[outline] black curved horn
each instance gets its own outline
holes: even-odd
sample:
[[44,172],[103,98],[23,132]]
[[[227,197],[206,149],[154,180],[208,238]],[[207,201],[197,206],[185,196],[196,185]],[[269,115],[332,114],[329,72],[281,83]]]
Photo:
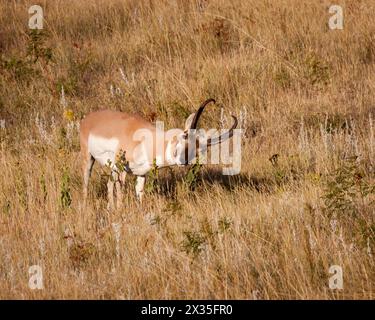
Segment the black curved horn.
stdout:
[[191,124],[190,129],[195,129],[197,128],[197,124],[199,119],[207,104],[212,103],[210,102],[216,103],[216,101],[214,99],[210,98],[203,102],[196,112]]
[[236,117],[232,115],[231,115],[234,120],[234,122],[232,126],[229,130],[218,137],[213,138],[209,138],[207,141],[207,146],[210,146],[222,142],[223,138],[228,139],[232,137],[233,135],[234,130],[237,126],[238,125],[238,121]]

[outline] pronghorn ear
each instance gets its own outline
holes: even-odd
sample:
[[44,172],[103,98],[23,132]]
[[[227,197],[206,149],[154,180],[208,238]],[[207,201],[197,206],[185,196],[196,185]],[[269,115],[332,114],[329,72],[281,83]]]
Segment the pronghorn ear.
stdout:
[[195,115],[195,113],[191,113],[193,114],[190,114],[188,118],[187,118],[185,122],[185,126],[184,130],[187,131],[189,129],[190,129],[193,119]]

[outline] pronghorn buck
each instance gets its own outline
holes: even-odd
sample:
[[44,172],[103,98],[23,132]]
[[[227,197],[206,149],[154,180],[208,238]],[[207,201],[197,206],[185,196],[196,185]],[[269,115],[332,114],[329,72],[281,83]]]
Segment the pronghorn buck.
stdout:
[[[139,116],[111,110],[103,110],[90,113],[80,123],[80,140],[84,179],[84,198],[86,202],[88,184],[94,162],[98,162],[102,165],[107,165],[111,166],[112,177],[108,182],[108,204],[110,208],[114,206],[113,190],[116,186],[117,206],[121,205],[121,194],[120,187],[124,180],[127,172],[137,175],[136,188],[136,195],[141,202],[142,199],[146,175],[155,165],[159,168],[174,165],[185,166],[191,163],[200,152],[206,151],[209,146],[219,144],[233,136],[233,132],[239,121],[233,116],[234,122],[232,126],[227,132],[215,137],[199,137],[196,131],[198,121],[206,105],[211,102],[215,103],[215,99],[208,99],[200,106],[198,110],[187,118],[184,130],[178,129],[172,129],[167,132]],[[122,170],[118,169],[117,160],[124,155],[126,160]]]

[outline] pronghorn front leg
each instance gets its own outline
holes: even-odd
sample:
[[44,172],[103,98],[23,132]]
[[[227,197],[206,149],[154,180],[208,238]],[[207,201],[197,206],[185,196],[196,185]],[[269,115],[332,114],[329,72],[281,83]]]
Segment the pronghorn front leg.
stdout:
[[142,200],[144,192],[145,178],[146,180],[145,176],[139,176],[137,177],[136,186],[136,194],[138,199],[142,204]]
[[89,154],[84,158],[83,163],[83,173],[84,179],[83,188],[84,206],[86,206],[87,201],[88,187],[89,181],[91,174],[92,170],[95,160],[91,155],[92,154]]

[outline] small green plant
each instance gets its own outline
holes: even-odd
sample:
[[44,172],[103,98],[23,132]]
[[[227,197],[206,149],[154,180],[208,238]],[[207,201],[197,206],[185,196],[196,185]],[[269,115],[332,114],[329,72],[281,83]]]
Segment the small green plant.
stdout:
[[62,90],[62,88],[64,88],[64,92],[68,95],[72,95],[76,93],[77,91],[78,86],[78,82],[76,78],[70,77],[59,77],[56,83],[56,91],[60,93]]
[[169,115],[168,109],[165,105],[160,102],[156,105],[157,114],[156,116],[161,120],[165,121],[169,119],[170,118]]
[[48,192],[47,194],[47,189],[45,176],[43,173],[40,178],[40,184],[43,197],[43,201],[45,202],[47,198]]
[[282,168],[279,164],[279,154],[273,154],[269,159],[273,167],[273,176],[276,183],[279,186],[283,184],[287,181],[287,173],[284,168]]
[[182,207],[181,203],[177,200],[173,200],[175,201],[168,202],[166,206],[162,211],[167,214],[171,216],[176,215],[176,214],[181,212],[182,211]]
[[21,169],[21,164],[17,162],[16,166],[19,171],[14,182],[14,191],[18,198],[18,202],[19,202],[21,206],[27,210],[28,206],[28,202],[27,200],[28,198],[26,186],[26,180],[22,170]]
[[120,149],[116,157],[116,160],[115,165],[118,172],[119,173],[125,172],[127,171],[129,166],[129,162],[126,159],[126,151],[124,151],[121,149]]
[[85,267],[93,257],[95,254],[96,250],[95,246],[91,243],[79,241],[75,241],[69,249],[69,258],[74,268],[77,269]]
[[58,139],[57,137],[58,143],[58,149],[63,150],[68,150],[69,145],[68,142],[67,135],[67,131],[65,127],[61,126],[58,131]]
[[163,221],[163,219],[158,215],[156,216],[151,218],[150,223],[150,225],[154,225],[158,226],[162,225]]
[[20,58],[12,57],[8,59],[4,57],[0,57],[0,69],[2,69],[8,73],[13,78],[18,81],[28,81],[36,72],[28,62]]
[[358,50],[359,60],[364,64],[370,64],[374,62],[375,60],[375,47],[373,43],[373,39],[370,38],[372,37],[365,37],[365,38],[362,45],[360,46]]
[[158,181],[159,173],[158,168],[156,163],[156,159],[153,160],[153,165],[151,169],[148,174],[146,181],[145,190],[148,193],[152,193],[156,191],[158,191]]
[[219,219],[217,228],[213,227],[212,223],[207,219],[207,217],[200,221],[200,226],[199,231],[184,231],[184,239],[181,243],[183,251],[187,254],[191,254],[195,258],[202,252],[203,248],[207,245],[213,250],[217,250],[217,244],[218,236],[223,234],[227,232],[231,229],[233,223],[231,219],[224,216]]
[[304,117],[304,121],[306,128],[311,129],[318,130],[322,129],[326,132],[330,134],[341,131],[346,131],[350,132],[352,129],[352,125],[350,121],[349,122],[350,115],[339,113],[328,113],[322,114],[316,113],[318,114],[312,114]]
[[72,200],[70,186],[70,176],[68,170],[65,168],[63,172],[60,189],[60,203],[62,208],[67,208],[71,206]]
[[9,216],[11,211],[11,202],[9,200],[5,200],[2,204],[2,214],[5,216]]
[[27,49],[27,57],[30,59],[32,63],[36,63],[39,60],[43,60],[47,63],[52,61],[52,48],[46,47],[45,43],[49,35],[47,31],[43,30],[33,29],[29,31],[29,41]]
[[286,68],[282,67],[281,68],[277,70],[274,76],[274,81],[284,89],[286,89],[290,87],[291,83],[291,77],[289,73]]
[[185,185],[189,191],[194,191],[198,185],[199,181],[199,175],[202,166],[199,161],[199,158],[197,157],[196,161],[189,169],[183,180]]
[[326,63],[319,57],[315,54],[313,53],[309,53],[304,62],[305,71],[305,78],[313,85],[321,84],[326,85],[328,82],[330,77],[329,73],[329,69]]
[[225,217],[220,218],[218,222],[218,232],[222,234],[231,229],[233,223],[231,219],[227,217],[223,216]]
[[[129,163],[126,159],[126,152],[121,149],[120,149],[116,156],[114,166],[112,166],[112,162],[109,158],[106,163],[105,167],[110,169],[108,170],[113,171],[119,175],[124,172],[127,172],[129,167]],[[114,181],[114,178],[112,174],[105,174],[102,176],[108,176],[111,181]]]
[[31,78],[39,73],[39,72],[34,65],[37,61],[42,60],[47,63],[52,61],[52,49],[45,46],[45,41],[48,37],[48,33],[44,30],[39,30],[33,29],[28,33],[29,39],[26,54],[26,56],[22,57],[14,57],[6,58],[3,56],[0,57],[0,69],[7,71],[9,75],[13,77],[18,81],[30,81]]
[[306,165],[306,161],[299,154],[285,156],[281,159],[284,161],[278,161],[281,160],[279,154],[273,154],[269,159],[272,165],[272,174],[274,182],[277,186],[281,186],[286,184],[291,181],[295,181],[301,179],[305,171],[307,170]]
[[173,116],[179,119],[186,119],[189,115],[190,113],[188,109],[182,105],[177,102],[174,102],[170,107],[172,110]]

